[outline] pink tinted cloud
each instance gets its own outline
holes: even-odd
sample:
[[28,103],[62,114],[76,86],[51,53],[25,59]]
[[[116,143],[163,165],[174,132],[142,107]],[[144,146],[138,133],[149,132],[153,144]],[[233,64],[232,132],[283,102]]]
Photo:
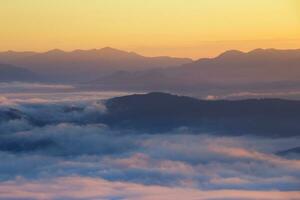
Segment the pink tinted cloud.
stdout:
[[214,146],[210,144],[209,149],[212,153],[213,152],[223,155],[224,155],[236,158],[241,158],[264,161],[285,167],[295,169],[299,169],[300,171],[300,160],[290,160],[279,157],[274,155],[268,154],[263,153],[238,147],[215,146]]
[[14,199],[27,198],[49,200],[64,198],[62,199],[109,199],[113,197],[121,197],[125,199],[138,200],[172,200],[176,199],[195,200],[220,200],[224,199],[255,200],[298,200],[300,196],[300,191],[260,191],[238,190],[215,190],[203,191],[193,188],[174,187],[152,186],[147,186],[139,184],[120,182],[112,182],[101,179],[82,177],[63,177],[65,178],[60,178],[48,180],[31,181],[20,179],[0,183],[0,199],[3,199],[16,198]]
[[195,173],[195,172],[192,166],[186,163],[178,161],[166,160],[168,159],[161,160],[157,160],[152,158],[148,155],[141,153],[137,153],[127,158],[112,159],[108,158],[106,160],[107,163],[116,166],[124,168],[131,168],[150,169],[154,169],[162,171],[175,173],[190,174]]

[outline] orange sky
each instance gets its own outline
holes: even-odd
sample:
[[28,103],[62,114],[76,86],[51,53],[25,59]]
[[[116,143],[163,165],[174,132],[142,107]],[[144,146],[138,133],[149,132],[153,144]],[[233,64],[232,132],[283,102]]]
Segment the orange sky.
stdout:
[[45,51],[55,48],[66,50],[100,48],[106,46],[132,51],[151,56],[164,55],[199,58],[213,56],[225,50],[230,49],[250,50],[256,48],[300,48],[300,1],[296,0],[150,0],[29,0],[2,0],[0,4],[0,51],[13,50],[20,51],[24,50]]

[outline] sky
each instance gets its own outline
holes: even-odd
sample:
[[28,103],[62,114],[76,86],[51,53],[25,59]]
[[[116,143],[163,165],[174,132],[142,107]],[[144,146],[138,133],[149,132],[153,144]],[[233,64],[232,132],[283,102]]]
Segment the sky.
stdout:
[[163,55],[198,58],[203,57],[211,57],[229,49],[237,49],[246,51],[257,48],[270,48],[291,49],[300,48],[300,1],[295,0],[162,0],[68,0],[0,0],[0,7],[0,51],[12,50],[19,51],[31,50],[36,51],[45,51],[56,48],[65,50],[102,48],[108,46],[129,51],[134,51],[144,55],[151,56]]

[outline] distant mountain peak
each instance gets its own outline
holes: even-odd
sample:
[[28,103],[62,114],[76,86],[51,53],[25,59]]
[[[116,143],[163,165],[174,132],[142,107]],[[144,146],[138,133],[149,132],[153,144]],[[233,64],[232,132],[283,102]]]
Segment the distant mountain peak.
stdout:
[[60,49],[52,49],[44,53],[47,54],[57,54],[66,53],[66,52]]
[[[272,48],[265,49],[261,48],[256,48],[258,49],[255,49],[251,51],[248,52],[248,54],[255,54],[253,55],[258,54],[262,54],[269,53],[280,52],[283,50],[280,50]],[[284,51],[286,51],[285,49]]]
[[18,53],[18,52],[11,50],[7,50],[9,51],[5,51],[2,53],[10,53],[8,54],[14,53]]
[[143,57],[143,56],[138,54],[134,52],[130,52],[114,48],[108,47],[103,47],[105,48],[98,49],[97,52],[102,55],[110,57],[110,56],[127,57]]
[[239,56],[245,54],[244,52],[237,50],[230,50],[226,51],[218,56],[218,58],[226,58],[224,57],[228,58],[226,57],[231,58],[237,56]]
[[128,53],[128,52],[114,48],[110,47],[105,47],[98,50],[98,51],[110,53]]
[[99,50],[108,51],[121,51],[121,50],[107,46],[102,48]]

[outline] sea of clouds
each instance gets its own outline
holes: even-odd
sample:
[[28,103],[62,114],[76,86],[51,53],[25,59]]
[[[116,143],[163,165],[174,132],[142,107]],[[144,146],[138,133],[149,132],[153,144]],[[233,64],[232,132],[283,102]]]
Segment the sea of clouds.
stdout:
[[111,128],[105,124],[98,123],[97,118],[107,112],[103,103],[104,99],[127,94],[115,92],[61,92],[57,91],[49,93],[27,92],[11,92],[7,91],[0,94],[0,142],[0,200],[33,200],[37,199],[54,200],[69,199],[73,200],[92,199],[130,199],[143,200],[162,199],[166,200],[180,199],[241,200],[268,199],[293,200],[300,199],[300,156],[291,158],[279,156],[277,152],[300,146],[300,137],[284,138],[266,138],[251,136],[213,136],[208,133],[193,133],[185,128],[166,133],[147,134],[142,132],[117,130]]

